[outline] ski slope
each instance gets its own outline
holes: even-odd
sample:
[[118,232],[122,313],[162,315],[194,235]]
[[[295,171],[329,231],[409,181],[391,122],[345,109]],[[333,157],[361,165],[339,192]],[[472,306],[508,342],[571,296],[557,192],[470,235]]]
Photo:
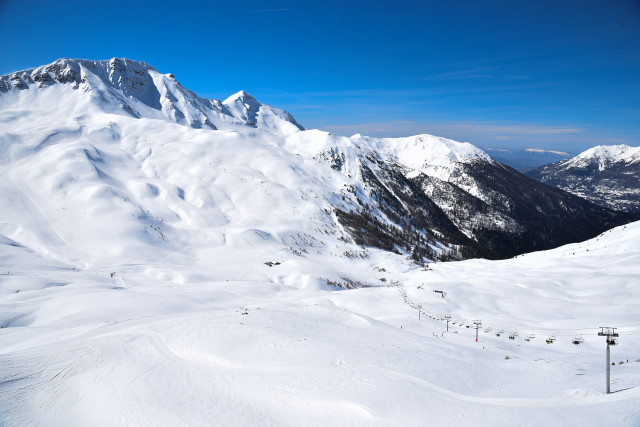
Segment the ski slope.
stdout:
[[[356,135],[350,138],[316,130],[303,130],[287,112],[263,105],[242,91],[222,102],[202,99],[143,62],[65,60],[0,78],[0,426],[249,425],[405,425],[489,426],[640,425],[640,294],[640,222],[617,228],[589,241],[502,261],[473,260],[417,266],[404,254],[356,246],[336,221],[334,209],[348,210],[370,200],[359,182],[358,152],[379,152],[413,170],[447,178],[457,163],[487,155],[470,145],[427,135],[383,140]],[[619,345],[612,349],[612,394],[605,395],[604,338],[596,336],[599,326],[619,327]],[[471,324],[482,320],[478,343]],[[577,347],[570,342],[578,335],[585,341]],[[448,333],[443,318],[451,315]]]
[[[229,249],[208,265],[175,261],[95,266],[81,270],[45,259],[6,238],[1,244],[4,269],[13,268],[2,276],[1,385],[0,410],[2,425],[307,425],[311,424],[366,425],[638,425],[640,394],[640,317],[637,310],[640,223],[611,231],[592,241],[496,262],[477,260],[432,265],[426,272],[398,256],[372,250],[366,260],[313,255],[303,258],[274,252],[268,241],[253,240],[240,250]],[[612,349],[612,395],[604,394],[604,339],[596,336],[598,326],[619,326],[620,344]],[[318,285],[309,278],[332,274],[356,277],[377,287],[343,290]],[[476,343],[473,329],[464,327],[477,319],[493,332],[479,331],[480,341]],[[451,314],[453,322],[445,333],[444,314]],[[582,346],[570,344],[577,334],[585,337]],[[550,333],[558,339],[552,346],[543,342]],[[270,267],[263,263],[266,259],[282,262]],[[506,336],[514,331],[521,332],[513,341]],[[522,339],[532,332],[537,337],[528,342]],[[422,305],[421,320],[413,306]],[[433,289],[447,291],[444,299]]]

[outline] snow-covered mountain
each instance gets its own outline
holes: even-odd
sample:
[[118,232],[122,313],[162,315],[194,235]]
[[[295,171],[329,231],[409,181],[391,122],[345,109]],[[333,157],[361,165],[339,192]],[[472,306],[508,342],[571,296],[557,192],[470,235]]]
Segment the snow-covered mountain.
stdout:
[[[69,261],[78,252],[98,256],[174,253],[193,244],[218,247],[235,241],[233,235],[256,234],[291,252],[301,254],[309,250],[344,254],[372,246],[413,256],[417,260],[478,257],[501,258],[582,240],[634,218],[602,209],[560,191],[543,186],[498,163],[473,145],[428,135],[383,140],[359,135],[349,138],[316,130],[304,131],[291,114],[263,104],[242,90],[223,102],[201,98],[181,86],[172,75],[162,74],[146,63],[116,58],[106,61],[61,59],[49,65],[0,77],[0,121],[3,127],[0,161],[3,165],[4,203],[16,209],[4,211],[0,233],[46,255]],[[111,224],[109,233],[104,233],[104,224]]]
[[[342,257],[308,251],[304,257],[278,251],[271,236],[255,231],[233,236],[223,250],[197,245],[185,246],[183,256],[157,256],[147,261],[114,255],[108,264],[100,257],[86,267],[50,260],[12,239],[0,238],[0,424],[4,426],[41,425],[53,426],[206,425],[212,420],[221,425],[421,425],[484,426],[592,424],[638,425],[640,392],[640,320],[637,278],[640,273],[640,221],[608,231],[592,240],[502,261],[475,260],[418,267],[401,256],[375,249]],[[605,394],[605,342],[597,333],[601,325],[617,327],[619,345],[611,348],[611,394]],[[332,285],[361,288],[338,292]],[[482,321],[476,343],[474,321]],[[332,279],[320,284],[317,277]]]
[[587,199],[597,204],[618,210],[633,212],[640,212],[640,147],[631,147],[627,145],[615,145],[611,146],[596,146],[570,159],[540,167],[525,173],[529,176],[547,184],[552,185]]
[[618,163],[622,163],[631,164],[640,163],[640,147],[632,147],[624,145],[602,146],[596,146],[574,157],[563,162],[565,168],[584,168],[597,165],[598,169],[602,171]]
[[[316,130],[303,130],[289,113],[264,105],[242,91],[223,102],[200,98],[146,64],[128,60],[92,61],[63,59],[47,66],[0,77],[0,426],[243,425],[472,425],[637,424],[640,381],[638,293],[640,221],[597,234],[638,216],[616,213],[521,175],[471,145],[427,135],[393,139],[342,136]],[[620,345],[612,350],[613,395],[604,394],[604,340],[595,334],[601,325],[619,327]],[[475,259],[453,263],[421,263],[428,260],[510,256],[590,237],[594,239],[501,261]],[[474,340],[473,320],[483,320],[478,343]],[[577,334],[585,338],[579,346],[572,344]]]
[[107,61],[97,61],[63,58],[51,64],[0,77],[0,93],[12,94],[6,98],[21,105],[56,105],[60,108],[79,115],[88,114],[94,111],[118,114],[124,113],[137,118],[166,119],[195,128],[224,129],[233,129],[241,124],[286,133],[303,129],[289,113],[260,103],[243,90],[223,101],[201,98],[181,85],[172,74],[162,74],[148,64],[127,59],[113,58]]

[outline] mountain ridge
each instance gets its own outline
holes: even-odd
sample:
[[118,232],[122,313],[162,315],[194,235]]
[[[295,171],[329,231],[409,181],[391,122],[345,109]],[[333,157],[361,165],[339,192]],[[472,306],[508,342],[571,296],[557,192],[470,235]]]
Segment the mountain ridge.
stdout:
[[[17,203],[19,214],[0,219],[0,234],[43,253],[76,257],[78,251],[108,258],[114,254],[179,256],[181,246],[210,246],[210,254],[233,245],[252,245],[257,236],[283,251],[299,256],[314,251],[341,256],[378,248],[412,257],[415,261],[464,259],[472,257],[503,258],[585,239],[636,217],[610,211],[529,179],[493,159],[473,145],[430,135],[381,139],[357,135],[350,138],[316,130],[302,130],[290,113],[263,104],[243,90],[222,101],[203,99],[181,86],[171,74],[161,74],[148,64],[115,58],[107,61],[61,60],[49,65],[0,77],[0,122],[10,131],[2,137],[0,159],[7,168],[3,176],[6,203]],[[25,232],[37,224],[46,224],[47,233],[35,236]],[[37,201],[44,216],[29,211],[28,199]],[[113,224],[113,232],[104,235],[101,224]],[[88,241],[79,230],[94,237]]]
[[[8,93],[15,90],[24,91],[34,87],[41,89],[57,85],[68,85],[72,88],[92,95],[91,103],[103,111],[118,113],[124,112],[134,117],[157,118],[164,118],[196,128],[223,129],[234,129],[244,126],[261,126],[272,131],[283,132],[292,132],[303,129],[290,114],[282,110],[259,103],[250,95],[243,91],[231,96],[224,103],[217,99],[202,98],[179,83],[172,74],[163,74],[147,63],[128,59],[115,58],[98,61],[79,59],[62,58],[50,64],[0,76],[0,93]],[[239,103],[231,102],[238,99]]]

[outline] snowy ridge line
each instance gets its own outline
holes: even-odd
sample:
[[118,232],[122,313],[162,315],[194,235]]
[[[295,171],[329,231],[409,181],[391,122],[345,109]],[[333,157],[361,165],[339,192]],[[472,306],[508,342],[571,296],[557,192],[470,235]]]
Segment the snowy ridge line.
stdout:
[[[23,70],[0,76],[0,101],[5,96],[22,97],[21,92],[38,92],[41,99],[49,98],[56,104],[68,102],[73,109],[84,103],[81,113],[86,114],[87,107],[97,107],[100,111],[138,118],[162,119],[196,129],[221,130],[251,130],[255,128],[279,134],[289,134],[298,132],[304,129],[288,112],[261,103],[242,90],[224,100],[203,98],[182,86],[172,74],[163,74],[147,63],[124,58],[115,57],[108,60],[96,60],[61,58],[48,65]],[[89,96],[79,95],[73,92],[80,92]],[[74,102],[68,101],[76,97]]]
[[[602,326],[579,328],[535,328],[517,327],[494,323],[486,324],[480,319],[469,320],[467,319],[455,319],[452,317],[449,322],[455,326],[460,326],[466,329],[475,329],[473,324],[474,320],[479,320],[483,322],[479,329],[494,328],[499,330],[503,330],[503,335],[508,336],[514,333],[516,334],[523,333],[523,334],[546,335],[554,337],[560,336],[564,337],[587,336],[597,336],[597,332]],[[438,314],[429,312],[422,310],[422,306],[412,301],[408,296],[404,284],[398,283],[398,289],[405,303],[410,307],[416,310],[430,318],[441,322],[445,321],[444,317]],[[625,335],[636,335],[640,334],[640,329],[627,331],[623,329],[630,328],[640,327],[640,324],[632,324],[634,325],[616,326],[617,330]],[[587,329],[596,331],[592,333],[586,333]]]

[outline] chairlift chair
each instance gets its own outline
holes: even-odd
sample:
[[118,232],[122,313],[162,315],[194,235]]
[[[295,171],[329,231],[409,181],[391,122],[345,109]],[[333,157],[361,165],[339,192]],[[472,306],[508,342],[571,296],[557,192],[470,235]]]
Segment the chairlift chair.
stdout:
[[515,340],[515,336],[516,335],[513,334],[509,335],[509,340]]
[[573,339],[572,343],[575,345],[579,345],[583,343],[584,341],[584,340],[581,336],[577,336]]

